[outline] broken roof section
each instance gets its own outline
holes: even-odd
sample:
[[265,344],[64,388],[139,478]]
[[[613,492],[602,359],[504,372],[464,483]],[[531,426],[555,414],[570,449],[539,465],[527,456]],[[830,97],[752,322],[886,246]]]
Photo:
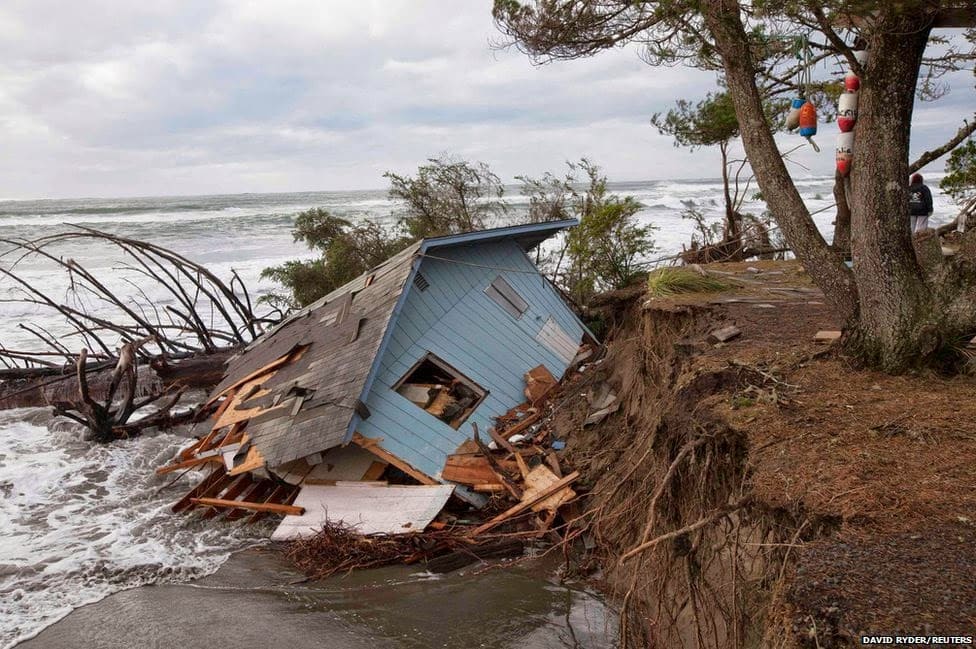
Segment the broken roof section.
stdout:
[[296,313],[229,362],[224,380],[214,391],[211,401],[233,392],[235,401],[227,408],[232,418],[242,417],[248,421],[246,430],[251,456],[246,458],[248,467],[275,467],[351,441],[357,423],[370,415],[364,403],[379,370],[379,360],[389,342],[390,335],[420,262],[431,251],[469,244],[511,241],[526,253],[559,231],[577,224],[575,219],[507,227],[422,240],[413,244],[380,265]]

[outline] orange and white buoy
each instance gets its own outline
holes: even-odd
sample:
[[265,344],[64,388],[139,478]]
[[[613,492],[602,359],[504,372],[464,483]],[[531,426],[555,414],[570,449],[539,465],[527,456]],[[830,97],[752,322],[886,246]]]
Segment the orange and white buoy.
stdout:
[[791,106],[786,118],[785,123],[786,128],[790,131],[796,130],[799,126],[799,119],[800,111],[806,100],[800,96],[792,100]]
[[844,81],[845,91],[852,93],[856,93],[860,88],[860,79],[853,71],[849,71],[845,74]]
[[837,123],[840,130],[845,133],[852,131],[855,125],[857,117],[858,93],[846,92],[840,95],[838,106]]
[[807,99],[800,109],[799,114],[800,135],[804,137],[811,137],[817,133],[817,115],[815,106]]

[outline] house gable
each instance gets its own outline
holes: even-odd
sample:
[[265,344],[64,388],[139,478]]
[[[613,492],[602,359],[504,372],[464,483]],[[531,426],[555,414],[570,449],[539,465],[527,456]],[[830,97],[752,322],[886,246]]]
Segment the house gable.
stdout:
[[[438,477],[447,457],[472,435],[472,422],[483,431],[494,424],[493,419],[523,401],[524,373],[541,364],[558,377],[562,375],[572,358],[566,352],[568,346],[581,340],[585,329],[549,282],[538,271],[516,240],[505,239],[435,248],[424,255],[397,317],[392,321],[388,341],[378,361],[376,374],[365,401],[371,416],[356,422],[356,429],[362,436],[379,440],[380,447],[428,476]],[[463,424],[455,429],[395,391],[398,381],[427,354],[433,354],[488,392]],[[499,276],[503,282],[502,292],[515,291],[510,301],[524,300],[525,306],[521,313],[502,304],[491,287]]]

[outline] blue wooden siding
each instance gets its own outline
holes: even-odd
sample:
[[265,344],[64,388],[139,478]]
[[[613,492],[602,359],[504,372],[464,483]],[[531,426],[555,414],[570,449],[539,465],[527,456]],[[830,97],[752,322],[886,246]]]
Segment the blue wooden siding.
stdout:
[[[524,401],[524,373],[543,363],[557,378],[563,375],[567,364],[534,338],[550,316],[568,334],[578,341],[584,332],[581,324],[520,248],[512,240],[433,249],[429,254],[454,261],[424,258],[418,270],[430,284],[424,292],[407,285],[408,294],[367,399],[370,417],[360,422],[356,429],[367,437],[382,438],[382,447],[430,476],[439,476],[447,454],[454,453],[459,445],[471,437],[471,423],[475,421],[483,432],[493,424],[493,418]],[[430,351],[488,391],[489,395],[457,431],[395,392],[392,387],[420,358]],[[483,293],[485,288],[500,274],[530,305],[520,319],[516,319]]]

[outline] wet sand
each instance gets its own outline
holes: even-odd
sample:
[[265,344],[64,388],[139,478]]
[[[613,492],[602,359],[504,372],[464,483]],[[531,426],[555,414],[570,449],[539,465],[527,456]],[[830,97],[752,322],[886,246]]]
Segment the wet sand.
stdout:
[[148,586],[117,593],[97,603],[82,607],[18,647],[24,649],[130,649],[136,647],[158,649],[212,649],[216,647],[371,648],[485,647],[535,649],[567,647],[598,648],[614,646],[613,615],[591,594],[547,581],[539,567],[521,567],[491,570],[478,575],[474,569],[437,577],[420,574],[414,567],[396,566],[316,582],[298,583],[300,578],[273,549],[255,549],[236,554],[216,574],[191,583]]

